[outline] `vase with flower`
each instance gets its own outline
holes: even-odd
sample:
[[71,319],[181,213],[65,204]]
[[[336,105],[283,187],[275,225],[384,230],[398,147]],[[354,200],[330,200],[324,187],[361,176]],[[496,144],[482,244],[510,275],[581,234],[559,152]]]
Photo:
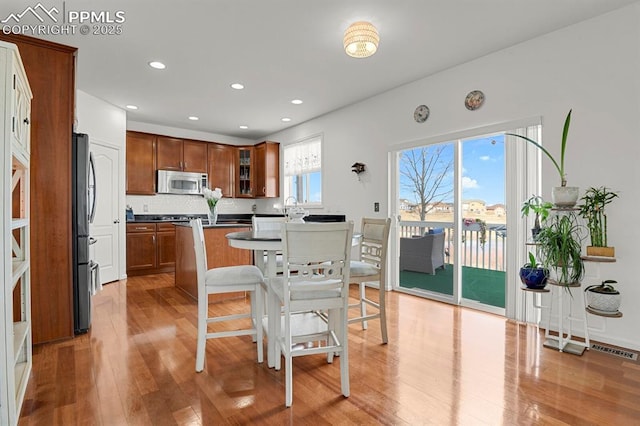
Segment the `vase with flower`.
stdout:
[[208,221],[210,225],[217,223],[217,206],[218,202],[223,196],[222,192],[220,188],[216,188],[212,190],[205,187],[202,192],[207,203],[209,208],[208,217]]

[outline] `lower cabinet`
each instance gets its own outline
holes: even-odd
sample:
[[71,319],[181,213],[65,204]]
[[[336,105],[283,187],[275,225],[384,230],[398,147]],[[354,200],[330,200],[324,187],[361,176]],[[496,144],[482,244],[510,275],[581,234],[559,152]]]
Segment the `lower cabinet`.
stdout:
[[127,275],[133,276],[167,272],[173,272],[175,269],[175,225],[166,223],[127,223]]

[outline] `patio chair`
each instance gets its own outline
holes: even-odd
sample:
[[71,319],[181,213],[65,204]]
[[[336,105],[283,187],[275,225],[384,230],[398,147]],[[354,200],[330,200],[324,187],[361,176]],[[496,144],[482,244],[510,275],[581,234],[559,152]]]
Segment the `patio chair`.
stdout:
[[444,247],[445,233],[435,233],[411,238],[400,238],[400,270],[419,272],[435,275],[437,268],[445,268],[444,255]]

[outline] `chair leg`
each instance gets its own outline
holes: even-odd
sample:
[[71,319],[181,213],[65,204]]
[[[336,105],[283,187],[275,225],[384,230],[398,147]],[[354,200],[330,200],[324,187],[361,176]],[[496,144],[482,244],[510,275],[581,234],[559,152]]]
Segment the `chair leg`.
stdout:
[[[257,309],[256,305],[258,296],[257,297],[256,291],[252,291],[251,293],[250,291],[250,298],[251,316],[253,325],[257,328],[258,321],[257,320],[258,317],[256,315]],[[252,336],[252,342],[256,344],[257,338],[257,334]]]
[[[366,315],[366,302],[365,304],[364,300],[366,297],[366,286],[364,282],[360,282],[359,284],[360,302],[360,314],[363,319]],[[368,328],[368,321],[364,320],[362,322],[362,329],[365,330]]]
[[196,352],[196,366],[195,368],[196,372],[202,372],[204,368],[206,342],[208,307],[208,298],[205,294],[204,300],[199,300],[198,303],[197,341]]
[[256,308],[252,315],[255,320],[256,339],[258,363],[262,363],[264,359],[263,346],[263,334],[262,319],[264,315],[263,308],[264,310],[264,296],[263,291],[261,285],[257,285],[253,293],[255,297],[252,300],[255,298],[255,304],[254,302]]
[[348,308],[346,308],[341,310],[340,314],[338,332],[339,330],[338,337],[340,340],[342,350],[340,359],[341,389],[344,396],[349,397],[350,393],[349,370],[348,341]]
[[388,343],[387,325],[386,314],[386,292],[385,283],[382,281],[380,281],[379,286],[379,302],[378,300],[380,317],[379,319],[381,327],[381,332],[383,345]]

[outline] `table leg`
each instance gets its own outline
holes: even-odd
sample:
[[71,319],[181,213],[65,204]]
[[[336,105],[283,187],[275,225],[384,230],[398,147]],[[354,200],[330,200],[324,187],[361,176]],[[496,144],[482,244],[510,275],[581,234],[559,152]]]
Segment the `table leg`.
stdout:
[[276,327],[280,320],[279,308],[277,309],[271,302],[273,296],[273,292],[270,281],[277,276],[276,255],[276,251],[272,250],[267,250],[267,321],[267,356],[268,366],[271,368],[275,367],[275,352],[276,344],[275,340],[276,332]]

